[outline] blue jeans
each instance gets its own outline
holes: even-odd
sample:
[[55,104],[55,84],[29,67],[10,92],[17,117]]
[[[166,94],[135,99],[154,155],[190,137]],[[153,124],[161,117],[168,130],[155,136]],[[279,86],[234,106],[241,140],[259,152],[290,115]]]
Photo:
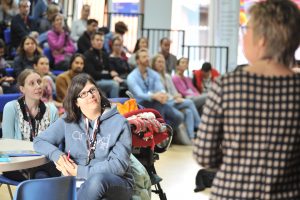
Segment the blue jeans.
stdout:
[[109,173],[98,173],[91,176],[82,184],[77,192],[77,200],[100,200],[103,198],[118,200],[128,200],[131,198],[132,194],[132,188],[128,182],[125,179],[113,174]]
[[162,104],[157,101],[143,101],[138,104],[140,104],[146,108],[152,108],[157,110],[168,124],[171,125],[172,128],[175,129],[183,122],[184,118],[184,114],[175,108],[167,104]]
[[104,79],[96,81],[97,84],[100,88],[106,95],[109,98],[115,98],[119,97],[119,90],[120,88],[119,83],[118,83],[115,81],[111,79]]
[[203,93],[197,96],[189,97],[187,97],[193,101],[198,111],[201,111],[198,113],[201,113],[202,109],[202,108],[204,105],[207,97],[207,93]]
[[184,119],[187,130],[188,135],[190,139],[193,139],[194,137],[194,128],[196,128],[199,126],[200,122],[200,117],[196,107],[193,101],[189,99],[185,99],[182,103],[175,103],[174,106],[179,110],[183,110],[183,111],[185,115]]

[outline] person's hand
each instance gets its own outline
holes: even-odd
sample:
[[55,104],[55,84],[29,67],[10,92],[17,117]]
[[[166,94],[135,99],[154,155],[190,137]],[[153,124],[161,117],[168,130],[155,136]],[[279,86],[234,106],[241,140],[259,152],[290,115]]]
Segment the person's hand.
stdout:
[[59,165],[60,164],[55,163],[56,167],[56,169],[60,171],[64,176],[70,176],[70,175],[64,167]]
[[30,36],[34,38],[36,40],[38,40],[39,34],[37,31],[32,31],[31,33],[30,31]]
[[67,156],[63,154],[63,155],[60,156],[58,161],[55,164],[57,169],[63,173],[63,175],[67,176],[70,175],[74,174],[76,172],[77,175],[77,166],[73,160],[69,158],[69,160]]
[[62,49],[56,49],[52,51],[53,53],[53,55],[59,55],[63,53],[64,53],[64,48],[60,48]]
[[174,95],[174,98],[183,98],[181,94],[179,93],[178,93]]
[[65,32],[64,29],[63,25],[59,25],[58,27],[57,25],[55,31],[59,33],[60,33],[60,34]]
[[4,81],[12,83],[10,82],[14,82],[15,79],[12,77],[6,77],[8,76],[4,77]]
[[119,74],[114,70],[113,69],[110,73],[111,77],[119,76]]
[[69,175],[74,176],[78,175],[77,174],[78,165],[77,165],[71,160],[73,162],[73,166],[71,167],[68,165],[66,165],[64,166],[66,171],[67,171]]
[[124,79],[123,79],[118,76],[116,76],[112,79],[115,81],[119,83],[125,82],[124,81]]
[[181,103],[185,100],[184,99],[180,97],[176,97],[176,99],[174,96],[174,101],[177,103]]
[[167,102],[168,98],[167,94],[162,92],[156,92],[158,93],[154,93],[152,96],[152,100],[153,99],[161,103],[161,104],[165,104]]
[[300,67],[296,67],[294,68],[291,69],[296,73],[300,73]]

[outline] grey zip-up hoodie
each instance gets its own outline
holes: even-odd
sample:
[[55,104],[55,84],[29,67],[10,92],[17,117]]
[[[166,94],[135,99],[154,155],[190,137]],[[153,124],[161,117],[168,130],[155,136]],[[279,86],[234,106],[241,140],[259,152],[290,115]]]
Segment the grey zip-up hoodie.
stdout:
[[[111,173],[125,178],[132,187],[133,183],[133,179],[130,166],[131,143],[131,134],[129,125],[126,119],[116,111],[116,107],[105,111],[100,118],[100,126],[99,131],[97,134],[97,141],[95,153],[95,158],[91,160],[87,166],[86,164],[88,153],[88,149],[86,141],[87,137],[84,118],[82,116],[79,123],[67,123],[64,119],[65,117],[60,118],[34,139],[34,150],[44,155],[54,162],[58,161],[60,155],[65,154],[70,150],[70,158],[73,159],[78,166],[77,178],[82,179],[86,179],[96,173]],[[65,147],[64,152],[57,147],[63,142],[65,142]],[[89,127],[89,133],[92,134],[92,130],[93,124]]]

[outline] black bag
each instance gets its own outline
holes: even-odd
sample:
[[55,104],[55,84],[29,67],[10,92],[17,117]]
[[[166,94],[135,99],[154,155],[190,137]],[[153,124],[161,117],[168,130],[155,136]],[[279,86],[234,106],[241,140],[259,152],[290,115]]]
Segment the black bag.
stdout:
[[196,182],[196,189],[195,187],[194,192],[199,192],[205,190],[206,188],[210,188],[212,185],[213,180],[216,174],[216,170],[206,169],[200,169],[197,174],[196,177],[195,184]]

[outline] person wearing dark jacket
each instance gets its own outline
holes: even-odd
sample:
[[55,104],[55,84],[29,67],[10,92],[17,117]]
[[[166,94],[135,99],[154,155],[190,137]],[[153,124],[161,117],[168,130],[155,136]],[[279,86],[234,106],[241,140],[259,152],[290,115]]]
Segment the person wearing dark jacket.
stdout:
[[12,18],[11,25],[11,42],[13,47],[18,47],[20,43],[23,38],[24,37],[28,35],[32,32],[36,32],[32,35],[36,34],[36,38],[38,36],[37,29],[38,31],[38,26],[36,22],[33,18],[29,16],[30,2],[31,1],[25,0],[20,0],[19,3],[19,14],[18,14]]
[[98,86],[106,93],[108,97],[113,98],[115,98],[119,96],[119,83],[116,81],[112,79],[117,77],[117,75],[114,71],[110,71],[108,54],[107,56],[106,52],[102,49],[103,47],[104,37],[103,33],[99,32],[95,32],[91,37],[91,43],[92,47],[89,50],[84,53],[84,55],[86,59],[86,63],[84,68],[84,72],[88,73],[90,75],[95,79]]
[[91,35],[95,33],[97,31],[98,25],[98,21],[94,19],[88,19],[87,22],[87,29],[83,34],[83,35],[79,37],[77,44],[79,53],[83,53],[91,48]]

